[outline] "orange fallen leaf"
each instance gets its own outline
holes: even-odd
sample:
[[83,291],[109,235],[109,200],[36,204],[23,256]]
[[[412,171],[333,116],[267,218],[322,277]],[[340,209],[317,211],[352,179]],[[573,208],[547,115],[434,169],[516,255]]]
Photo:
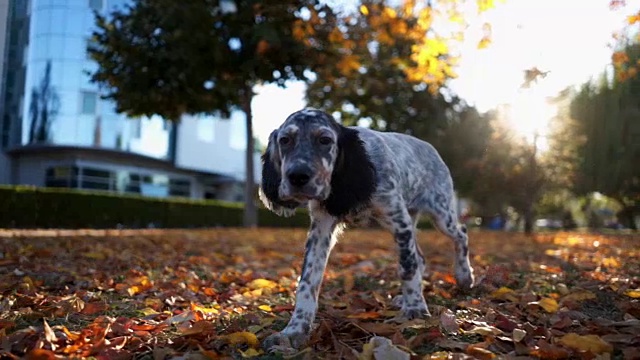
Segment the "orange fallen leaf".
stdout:
[[109,307],[106,303],[98,302],[88,302],[90,303],[85,303],[84,307],[81,312],[82,314],[89,315],[93,315],[107,310]]
[[597,335],[579,335],[575,333],[569,333],[557,340],[557,343],[564,346],[580,351],[589,351],[595,353],[595,354],[610,353],[613,351],[613,347],[607,342],[603,340]]
[[33,349],[26,354],[24,358],[26,360],[43,360],[56,359],[55,353],[50,350],[44,349]]
[[472,345],[467,348],[466,352],[467,354],[472,356],[475,358],[483,360],[486,359],[492,359],[496,358],[496,355],[492,352],[490,350],[479,347]]
[[371,311],[369,312],[364,312],[348,315],[347,318],[354,319],[376,319],[381,317],[381,315],[379,312]]

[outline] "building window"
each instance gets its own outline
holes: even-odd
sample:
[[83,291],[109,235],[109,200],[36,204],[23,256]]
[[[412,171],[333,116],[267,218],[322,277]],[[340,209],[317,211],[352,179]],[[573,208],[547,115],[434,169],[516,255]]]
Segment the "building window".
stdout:
[[95,114],[97,109],[97,93],[93,92],[90,92],[84,91],[80,94],[82,94],[82,100],[81,107],[82,105],[81,113],[86,114]]
[[85,189],[109,190],[113,189],[112,185],[115,181],[115,178],[110,171],[92,168],[82,168],[81,186],[79,187]]
[[51,167],[46,170],[45,179],[45,187],[71,188],[76,188],[78,185],[77,179],[79,172],[78,167],[72,166],[57,166],[55,167]]
[[103,0],[88,0],[89,4],[89,6],[92,10],[101,11],[103,8]]

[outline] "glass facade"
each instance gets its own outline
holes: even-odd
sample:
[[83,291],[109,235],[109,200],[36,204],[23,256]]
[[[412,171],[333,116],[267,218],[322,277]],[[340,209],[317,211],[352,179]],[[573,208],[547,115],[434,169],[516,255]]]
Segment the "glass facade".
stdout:
[[135,171],[110,169],[98,166],[88,166],[71,165],[67,166],[52,166],[46,169],[45,186],[50,187],[75,188],[93,190],[99,190],[159,197],[190,197],[191,187],[191,180],[187,177],[180,177],[154,173],[142,169]]
[[5,98],[6,116],[2,124],[3,148],[39,143],[44,144],[96,147],[133,152],[165,160],[171,158],[170,139],[175,127],[158,117],[147,119],[130,119],[116,112],[113,102],[100,99],[97,85],[91,83],[86,72],[94,69],[97,65],[89,59],[86,50],[88,40],[94,27],[93,9],[104,12],[114,7],[123,5],[128,0],[10,0],[12,10],[10,18],[11,37],[15,37],[6,73],[20,78],[7,83],[7,89],[11,88],[11,95]]

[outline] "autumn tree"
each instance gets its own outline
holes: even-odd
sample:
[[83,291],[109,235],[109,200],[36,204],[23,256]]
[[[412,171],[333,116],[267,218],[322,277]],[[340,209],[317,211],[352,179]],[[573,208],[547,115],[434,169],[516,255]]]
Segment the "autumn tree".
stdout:
[[[339,26],[332,28],[329,38],[331,46],[342,55],[337,64],[317,69],[317,79],[309,85],[306,97],[310,104],[328,111],[338,113],[344,124],[353,124],[362,117],[370,120],[372,128],[409,133],[422,138],[432,135],[448,121],[449,113],[457,100],[452,94],[441,90],[451,78],[456,77],[455,68],[458,59],[450,50],[450,43],[461,39],[464,21],[459,8],[469,2],[464,0],[441,2],[435,5],[429,2],[406,1],[395,7],[385,0],[364,0],[359,3],[358,10],[341,18]],[[440,33],[434,27],[434,22],[439,19],[453,24],[453,31]],[[485,11],[493,5],[493,1],[478,1],[478,11]]]
[[[133,117],[158,115],[169,121],[178,122],[184,114],[220,114],[228,116],[231,111],[238,110],[245,112],[247,145],[246,160],[245,210],[244,225],[253,227],[257,222],[257,212],[254,200],[253,165],[254,143],[251,106],[254,86],[263,83],[275,83],[282,86],[288,79],[303,79],[304,71],[322,63],[318,60],[323,51],[322,30],[314,31],[313,24],[330,26],[333,15],[330,9],[312,0],[270,0],[256,1],[192,0],[185,2],[170,0],[133,0],[131,4],[113,11],[107,17],[96,14],[97,26],[88,49],[91,58],[100,66],[92,75],[92,80],[102,86],[105,91],[104,97],[116,101],[117,111]],[[305,35],[314,36],[316,41],[300,42]],[[301,26],[311,26],[307,32],[301,31]]]

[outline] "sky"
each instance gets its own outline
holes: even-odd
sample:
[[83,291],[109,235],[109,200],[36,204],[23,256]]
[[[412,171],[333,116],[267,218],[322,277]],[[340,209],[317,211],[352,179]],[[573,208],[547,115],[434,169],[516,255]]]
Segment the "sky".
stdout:
[[[612,33],[622,28],[627,15],[631,14],[631,6],[637,10],[640,0],[628,0],[627,8],[615,11],[609,10],[609,0],[509,0],[503,1],[497,0],[495,8],[478,16],[474,14],[467,18],[470,24],[465,36],[465,42],[459,47],[461,62],[457,69],[459,77],[450,83],[450,88],[482,112],[501,104],[511,104],[513,109],[513,126],[524,136],[529,136],[536,129],[543,134],[548,120],[555,111],[544,102],[546,97],[555,95],[568,86],[582,83],[604,71],[610,61],[611,49],[607,46],[612,40]],[[284,89],[271,85],[259,87],[253,104],[254,130],[259,140],[265,145],[270,132],[279,125],[291,113],[304,107],[304,84],[296,82]],[[524,76],[524,70],[534,66],[551,73],[529,89],[520,89]],[[492,44],[486,49],[476,49],[481,36],[484,21],[492,25]]]

